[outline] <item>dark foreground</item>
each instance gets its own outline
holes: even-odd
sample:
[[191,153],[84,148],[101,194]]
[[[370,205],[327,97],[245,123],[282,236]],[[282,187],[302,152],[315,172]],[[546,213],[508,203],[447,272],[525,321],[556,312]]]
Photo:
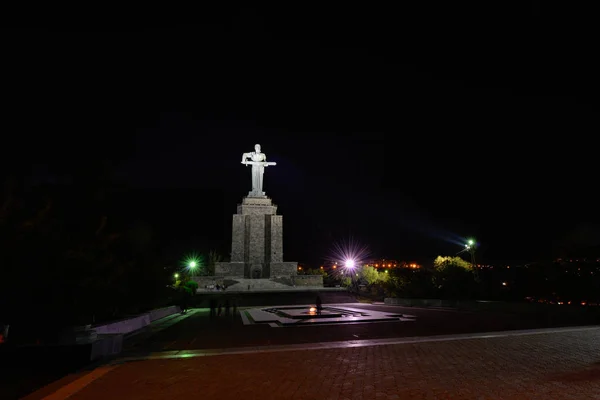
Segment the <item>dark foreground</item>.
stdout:
[[329,348],[196,357],[180,359],[165,359],[131,362],[96,370],[97,378],[88,384],[83,379],[75,383],[71,390],[78,390],[71,399],[79,400],[128,399],[181,399],[185,398],[226,399],[291,399],[314,400],[343,399],[417,399],[446,399],[473,400],[478,399],[529,400],[600,399],[600,350],[597,345],[600,328],[582,331],[578,330],[515,336],[378,345],[374,343],[363,347]]
[[[587,325],[595,324],[597,320],[594,313],[546,313],[534,315],[519,315],[514,313],[460,312],[444,309],[422,309],[407,307],[392,307],[380,305],[360,305],[356,303],[352,306],[413,315],[417,320],[410,322],[385,322],[365,324],[272,328],[264,325],[244,325],[238,311],[235,315],[211,319],[208,309],[197,310],[181,321],[159,332],[141,333],[126,340],[123,357],[144,357],[178,350],[223,349],[306,344],[328,342],[373,340],[512,330]],[[0,398],[17,398],[33,391],[82,367],[81,359],[73,351],[66,349],[40,363],[35,358],[3,360],[1,368],[2,378],[0,389]],[[210,368],[204,371],[218,381],[219,368],[212,365],[213,361],[195,361],[188,361],[195,366],[189,368]],[[300,304],[311,298],[312,294],[286,301],[287,304]],[[332,349],[332,357],[363,357]],[[254,357],[268,357],[258,355],[241,357],[242,363],[232,369],[241,368]],[[318,352],[299,364],[315,362],[323,356]],[[150,371],[140,370],[137,379],[127,374],[127,379],[139,380]],[[326,303],[347,299],[334,295],[326,298]],[[269,359],[276,365],[281,362],[292,363],[288,358],[282,356],[281,360]],[[237,356],[223,355],[214,359],[232,360]],[[135,368],[124,366],[121,370],[134,374]],[[457,362],[449,356],[446,362],[453,365]],[[179,374],[178,366],[168,374]],[[152,370],[153,361],[144,361]],[[536,357],[535,347],[531,347],[532,357]],[[264,300],[272,306],[277,302]],[[126,397],[130,394],[121,396],[114,394],[116,398]],[[359,355],[368,350],[357,350]],[[244,396],[254,396],[244,391]],[[312,377],[310,372],[299,369]],[[267,361],[260,359],[260,365]],[[381,350],[373,350],[375,355]],[[52,392],[55,388],[45,390]],[[173,376],[168,379],[179,379]]]
[[596,344],[600,328],[586,331],[569,331],[511,337],[481,338],[342,348],[325,348],[317,350],[298,350],[172,359],[138,361],[111,366],[109,370],[97,370],[99,378],[83,387],[71,398],[79,400],[113,399],[170,399],[193,398],[220,399],[297,399],[309,400],[346,399],[529,399],[600,399],[600,350]]

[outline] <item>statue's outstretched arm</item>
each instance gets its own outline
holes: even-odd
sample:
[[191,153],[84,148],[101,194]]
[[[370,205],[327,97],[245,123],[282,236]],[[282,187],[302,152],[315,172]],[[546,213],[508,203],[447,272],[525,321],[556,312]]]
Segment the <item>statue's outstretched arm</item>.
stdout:
[[251,157],[251,154],[249,153],[243,153],[242,158],[242,162],[246,161],[246,159]]

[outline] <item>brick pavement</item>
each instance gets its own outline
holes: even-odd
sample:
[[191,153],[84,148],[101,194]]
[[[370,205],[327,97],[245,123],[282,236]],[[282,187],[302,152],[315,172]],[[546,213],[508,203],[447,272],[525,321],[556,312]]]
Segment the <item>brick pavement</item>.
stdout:
[[168,399],[191,398],[216,399],[320,399],[542,399],[547,400],[570,399],[600,399],[600,328],[584,331],[549,333],[532,335],[387,345],[335,349],[292,351],[129,362],[119,366],[74,395],[71,399]]

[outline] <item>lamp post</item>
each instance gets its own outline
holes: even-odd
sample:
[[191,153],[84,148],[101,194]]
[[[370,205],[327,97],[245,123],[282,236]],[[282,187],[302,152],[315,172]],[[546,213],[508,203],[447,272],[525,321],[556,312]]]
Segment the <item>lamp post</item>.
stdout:
[[477,245],[477,244],[474,239],[469,239],[467,243],[466,245],[465,243],[465,250],[466,250],[470,253],[471,257],[471,262],[475,272],[476,276],[478,276],[477,267],[477,265],[475,259],[475,253]]
[[344,264],[345,270],[350,276],[352,289],[354,289],[355,283],[354,275],[352,274],[355,274],[355,269],[356,263],[354,259],[347,259]]
[[196,269],[198,265],[196,261],[190,261],[188,264],[188,269],[190,272],[190,277],[193,277],[194,270]]

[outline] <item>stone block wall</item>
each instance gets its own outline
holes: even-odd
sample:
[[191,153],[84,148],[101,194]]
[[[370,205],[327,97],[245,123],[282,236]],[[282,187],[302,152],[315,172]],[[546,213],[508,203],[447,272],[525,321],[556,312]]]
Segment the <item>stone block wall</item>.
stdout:
[[224,276],[238,276],[242,277],[245,276],[245,270],[244,272],[245,264],[242,262],[219,262],[215,264],[215,276],[221,277]]
[[270,263],[270,277],[278,277],[296,275],[297,273],[297,262],[280,262],[276,263]]
[[252,215],[250,216],[246,216],[248,241],[249,245],[248,252],[248,263],[253,265],[262,265],[265,261],[265,237],[266,219],[264,215]]
[[275,215],[277,210],[277,206],[272,204],[271,199],[267,198],[259,198],[245,197],[240,205],[238,203],[237,212],[238,215]]
[[268,238],[267,254],[269,263],[279,263],[283,262],[283,223],[282,216],[276,215],[267,216],[268,228],[266,231]]
[[247,247],[246,232],[246,223],[244,215],[234,214],[232,224],[232,243],[231,258],[231,262],[246,262],[246,251]]
[[296,287],[297,286],[314,286],[323,287],[323,276],[321,275],[298,275],[293,277],[292,276],[292,280]]
[[268,197],[260,198],[246,197],[237,208],[237,214],[233,215],[232,232],[231,263],[218,263],[215,269],[215,276],[235,276],[247,278],[260,278],[265,279],[271,277],[297,275],[297,262],[283,262],[283,223],[282,216],[276,214],[277,208]]

